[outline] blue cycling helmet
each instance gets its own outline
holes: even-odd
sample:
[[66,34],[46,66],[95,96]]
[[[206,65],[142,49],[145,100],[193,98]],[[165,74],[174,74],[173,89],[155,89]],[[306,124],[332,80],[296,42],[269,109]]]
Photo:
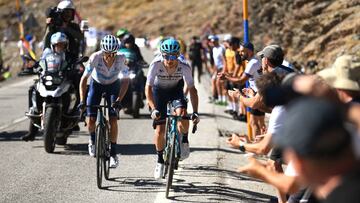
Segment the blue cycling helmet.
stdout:
[[54,50],[54,45],[60,43],[66,43],[67,46],[68,44],[68,39],[66,35],[64,33],[60,32],[55,32],[57,33],[52,34],[51,39],[50,37],[51,49]]
[[117,52],[118,48],[119,48],[119,44],[117,38],[115,36],[111,35],[106,35],[101,41],[100,46],[102,51],[107,52],[108,52],[112,53]]
[[162,42],[160,47],[160,51],[161,53],[174,54],[178,54],[180,50],[180,45],[178,41],[172,38],[168,39],[167,39]]

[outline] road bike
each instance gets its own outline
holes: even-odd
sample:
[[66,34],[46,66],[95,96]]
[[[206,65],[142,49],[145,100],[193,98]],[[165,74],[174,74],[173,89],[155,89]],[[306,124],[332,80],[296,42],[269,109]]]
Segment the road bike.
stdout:
[[[175,109],[172,104],[174,102],[169,102],[167,105],[166,126],[165,124],[166,134],[165,132],[166,144],[163,156],[164,156],[165,166],[163,177],[165,179],[167,174],[166,190],[165,195],[168,199],[170,189],[172,186],[174,172],[178,167],[178,163],[181,157],[181,148],[180,146],[181,142],[181,138],[180,133],[177,126],[178,122],[182,120],[192,120],[190,115],[183,116],[179,116],[175,115]],[[195,123],[193,126],[192,133],[195,133],[197,129],[197,125]]]

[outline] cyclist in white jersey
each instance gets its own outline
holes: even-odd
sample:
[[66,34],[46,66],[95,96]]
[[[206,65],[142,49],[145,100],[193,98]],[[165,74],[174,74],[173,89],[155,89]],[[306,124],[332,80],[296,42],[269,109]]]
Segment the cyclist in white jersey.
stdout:
[[[195,123],[199,122],[198,111],[198,98],[197,91],[194,85],[191,68],[186,62],[182,61],[179,57],[180,44],[176,39],[171,38],[163,41],[160,47],[161,55],[155,58],[151,64],[150,64],[145,91],[148,104],[151,109],[151,117],[155,120],[159,120],[161,124],[157,124],[155,128],[155,137],[154,141],[158,156],[158,158],[154,174],[154,179],[160,179],[164,169],[163,151],[165,146],[165,123],[167,103],[171,101],[176,110],[177,115],[187,115],[187,102],[186,102],[183,90],[185,81],[190,94],[191,103],[193,108],[192,120]],[[181,154],[181,158],[182,160],[188,157],[190,152],[187,134],[188,136],[189,121],[185,120],[182,120],[179,125],[179,131],[182,135]]]
[[[86,67],[80,82],[80,101],[79,108],[85,109],[85,105],[84,101],[86,92],[87,80],[91,75],[91,79],[86,104],[89,105],[99,105],[101,101],[103,93],[106,93],[107,105],[114,107],[109,109],[110,135],[111,146],[110,156],[110,167],[115,168],[118,164],[118,159],[116,151],[116,145],[118,132],[117,115],[113,108],[117,109],[121,108],[120,103],[126,92],[129,84],[128,71],[129,68],[125,65],[125,57],[122,55],[118,55],[117,52],[119,45],[115,36],[107,35],[101,40],[101,50],[92,54],[90,57],[90,62]],[[97,113],[97,109],[88,107],[87,110],[88,124],[88,128],[90,135],[89,145],[88,148],[90,156],[95,156],[95,125]],[[119,79],[119,75],[122,75],[121,80]]]

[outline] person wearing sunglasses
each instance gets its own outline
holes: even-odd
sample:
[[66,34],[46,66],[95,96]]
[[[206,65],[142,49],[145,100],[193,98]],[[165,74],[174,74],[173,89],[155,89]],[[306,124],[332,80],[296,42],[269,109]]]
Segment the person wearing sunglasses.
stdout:
[[[198,96],[197,91],[194,85],[191,68],[187,63],[179,58],[180,52],[180,44],[175,38],[170,38],[163,41],[160,46],[161,55],[157,56],[150,64],[145,91],[147,102],[151,110],[151,118],[154,120],[158,120],[157,124],[153,123],[155,130],[154,140],[158,158],[154,173],[154,179],[160,179],[164,169],[163,151],[165,146],[165,122],[167,106],[168,102],[172,101],[177,115],[187,115],[187,102],[183,91],[185,82],[190,94],[191,103],[193,108],[192,120],[195,124],[199,122],[198,109]],[[188,157],[190,152],[188,138],[189,120],[182,120],[179,125],[179,131],[182,135],[181,154],[181,158],[182,160]]]
[[[90,61],[86,67],[80,82],[80,100],[79,109],[84,110],[86,105],[99,105],[101,101],[103,93],[106,93],[106,97],[107,103],[111,105],[114,108],[109,108],[108,114],[110,118],[110,138],[111,142],[110,161],[110,167],[114,168],[118,166],[118,159],[116,151],[116,145],[118,133],[117,112],[113,109],[120,109],[120,103],[124,96],[128,88],[129,82],[129,69],[125,64],[125,56],[116,54],[119,47],[118,41],[115,36],[107,35],[101,40],[100,46],[101,50],[92,54],[90,57]],[[95,125],[97,113],[96,108],[91,108],[87,107],[88,129],[90,134],[90,138],[88,147],[89,155],[91,156],[95,156]],[[91,77],[88,93],[85,106],[85,97],[88,77]],[[119,75],[121,75],[121,80],[119,79]]]

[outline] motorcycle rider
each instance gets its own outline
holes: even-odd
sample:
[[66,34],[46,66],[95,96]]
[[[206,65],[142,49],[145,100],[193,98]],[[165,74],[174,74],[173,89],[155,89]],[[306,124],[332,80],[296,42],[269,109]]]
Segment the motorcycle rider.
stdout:
[[[125,64],[125,57],[116,53],[119,47],[118,41],[114,35],[107,35],[102,39],[100,44],[101,50],[96,52],[91,55],[89,64],[87,65],[80,82],[80,101],[79,108],[84,110],[86,105],[88,106],[100,104],[102,97],[102,93],[106,93],[107,104],[112,106],[114,108],[109,108],[110,136],[111,143],[110,160],[110,167],[113,168],[117,167],[118,163],[118,159],[116,151],[116,145],[118,133],[117,116],[115,109],[121,109],[121,102],[126,92],[129,85],[128,68]],[[95,125],[97,113],[97,108],[87,108],[88,126],[90,137],[88,148],[89,156],[95,156]],[[88,77],[91,77],[88,94],[85,106],[85,97]],[[122,80],[119,79],[119,74],[122,74]]]
[[135,53],[136,57],[136,61],[140,64],[146,64],[142,55],[140,49],[136,44],[135,42],[135,38],[132,34],[128,33],[122,37],[122,38],[121,42],[122,46],[121,48],[125,48],[129,49]]
[[84,48],[81,45],[84,40],[84,36],[83,31],[82,33],[78,24],[73,22],[76,10],[75,11],[75,6],[71,0],[63,0],[58,4],[56,8],[50,8],[47,12],[47,25],[45,34],[44,39],[44,49],[50,48],[50,39],[52,35],[57,32],[61,32],[65,33],[68,38],[69,42],[69,49],[76,59],[79,55],[83,55]]
[[[57,32],[52,35],[50,40],[51,44],[51,48],[49,48],[45,49],[41,57],[40,62],[50,53],[54,53],[62,55],[64,63],[63,62],[62,67],[65,67],[75,62],[75,58],[71,52],[69,52],[68,48],[68,44],[69,44],[67,36],[63,33],[61,32]],[[28,95],[29,99],[29,114],[36,114],[40,113],[38,111],[34,106],[32,100],[32,98],[34,95],[37,99],[39,96],[34,83],[34,85],[30,86]],[[27,141],[33,141],[35,138],[35,136],[39,129],[33,125],[32,121],[30,121],[29,130],[29,132],[22,137],[22,140]]]

